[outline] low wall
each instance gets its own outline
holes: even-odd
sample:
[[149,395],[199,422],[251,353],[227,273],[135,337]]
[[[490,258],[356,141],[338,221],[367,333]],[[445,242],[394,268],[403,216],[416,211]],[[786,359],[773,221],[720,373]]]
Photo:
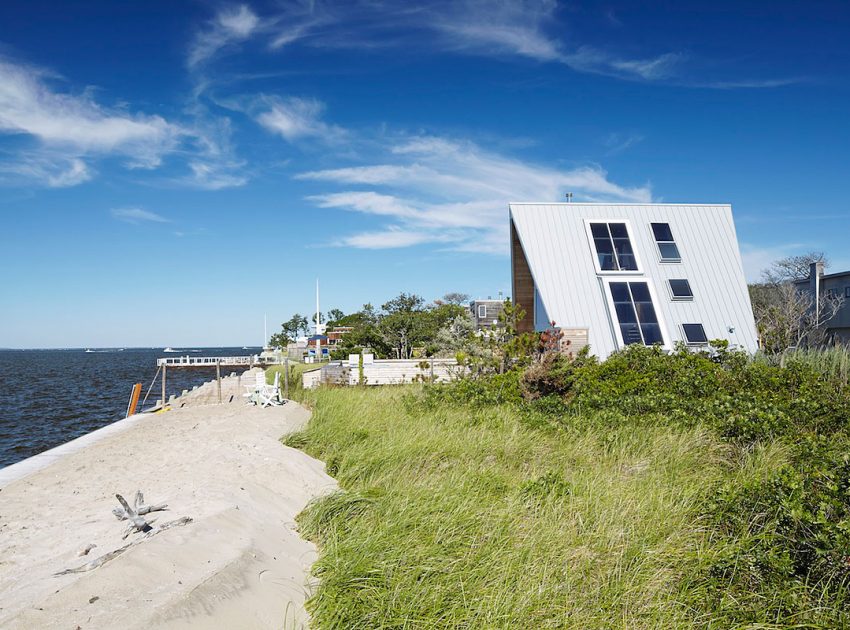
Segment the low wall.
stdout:
[[[457,376],[459,369],[456,359],[411,359],[409,360],[377,360],[363,364],[363,379],[366,385],[388,385],[418,382],[448,382]],[[321,369],[320,383],[332,385],[360,385],[360,371],[358,365],[344,361],[331,363]]]

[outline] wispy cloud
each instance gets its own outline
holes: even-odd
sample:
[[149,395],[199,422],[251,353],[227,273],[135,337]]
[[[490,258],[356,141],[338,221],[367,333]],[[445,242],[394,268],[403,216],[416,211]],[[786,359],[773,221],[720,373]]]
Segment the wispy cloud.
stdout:
[[169,223],[170,220],[158,214],[139,208],[121,208],[117,209],[112,209],[111,213],[114,218],[123,221],[136,224],[144,222],[163,223]]
[[48,86],[46,73],[32,67],[0,60],[0,133],[30,135],[48,146],[69,148],[80,153],[108,153],[117,152],[129,157],[131,166],[153,167],[158,165],[163,154],[174,148],[182,130],[159,116],[135,115],[116,109],[110,110],[94,102],[89,94],[74,95],[56,92]]
[[261,23],[260,19],[247,4],[222,8],[205,27],[197,33],[189,48],[187,63],[191,68],[211,58],[222,49],[247,39],[257,30]]
[[759,282],[762,278],[762,272],[766,269],[775,261],[800,252],[805,249],[806,245],[799,243],[790,243],[771,246],[759,246],[746,242],[740,242],[742,262],[745,275],[748,282]]
[[603,143],[607,148],[605,154],[610,156],[619,154],[638,144],[644,140],[644,135],[637,133],[619,133],[613,132],[606,136]]
[[90,180],[93,176],[92,169],[82,160],[78,158],[70,158],[43,153],[31,155],[22,154],[8,161],[0,161],[0,184],[7,184],[12,185],[30,183],[35,181],[52,188],[60,188],[74,186]]
[[279,135],[290,142],[306,137],[318,138],[328,142],[338,141],[345,137],[346,131],[337,126],[328,124],[322,120],[324,104],[317,100],[294,97],[285,98],[261,96],[252,107],[256,112],[256,121],[269,131]]
[[601,166],[585,165],[561,169],[527,163],[505,155],[487,150],[472,142],[429,136],[400,139],[383,147],[378,158],[384,158],[381,163],[305,172],[297,176],[301,180],[329,183],[347,189],[313,195],[308,199],[319,207],[345,210],[374,216],[388,222],[380,229],[341,238],[337,243],[355,247],[401,247],[428,242],[440,243],[449,249],[506,253],[507,203],[512,200],[559,200],[567,190],[587,200],[652,201],[650,186],[626,187],[612,182]]
[[123,108],[110,108],[97,103],[89,90],[76,94],[53,89],[59,78],[45,70],[0,58],[0,135],[16,136],[27,141],[11,163],[0,165],[0,170],[14,173],[26,180],[34,180],[51,187],[71,186],[91,179],[93,171],[89,163],[92,159],[118,155],[124,159],[126,167],[152,169],[161,165],[163,156],[176,150],[186,134],[183,128],[159,116],[128,112]]

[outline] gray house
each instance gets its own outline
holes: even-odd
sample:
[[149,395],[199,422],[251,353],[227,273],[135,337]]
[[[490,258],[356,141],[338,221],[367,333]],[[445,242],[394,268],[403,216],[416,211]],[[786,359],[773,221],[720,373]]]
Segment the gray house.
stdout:
[[822,298],[842,297],[843,302],[834,317],[827,321],[824,325],[834,341],[845,343],[850,343],[850,271],[825,274],[823,262],[810,264],[809,277],[796,283],[799,289],[809,292],[817,304]]
[[477,330],[484,330],[489,329],[498,323],[499,317],[503,310],[504,306],[503,300],[488,299],[470,300],[469,308],[473,318]]

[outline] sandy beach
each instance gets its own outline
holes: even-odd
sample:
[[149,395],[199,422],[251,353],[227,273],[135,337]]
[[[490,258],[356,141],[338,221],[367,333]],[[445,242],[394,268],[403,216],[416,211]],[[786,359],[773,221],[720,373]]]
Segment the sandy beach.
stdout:
[[[141,416],[82,446],[0,488],[0,628],[301,628],[309,621],[302,605],[310,593],[309,569],[315,557],[316,547],[298,537],[294,518],[311,499],[336,488],[336,482],[324,472],[324,464],[280,443],[281,436],[305,425],[310,413],[292,402],[280,407],[263,408],[246,405],[241,395],[252,374],[224,379],[224,404],[218,404],[215,385],[207,385],[178,400],[169,411]],[[169,510],[146,515],[154,527],[187,516],[193,521],[155,534],[93,570],[56,576],[64,570],[80,567],[143,536],[137,532],[122,540],[127,523],[112,514],[118,492],[132,502],[136,490],[143,491],[146,504],[167,503]]]

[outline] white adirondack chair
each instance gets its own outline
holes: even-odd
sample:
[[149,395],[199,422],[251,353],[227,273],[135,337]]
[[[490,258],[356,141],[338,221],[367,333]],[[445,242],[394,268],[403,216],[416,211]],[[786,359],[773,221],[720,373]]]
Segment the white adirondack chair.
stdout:
[[258,403],[265,407],[272,405],[282,405],[283,403],[280,393],[280,372],[276,372],[275,375],[273,384],[269,385],[264,382],[261,388],[257,390],[258,399]]

